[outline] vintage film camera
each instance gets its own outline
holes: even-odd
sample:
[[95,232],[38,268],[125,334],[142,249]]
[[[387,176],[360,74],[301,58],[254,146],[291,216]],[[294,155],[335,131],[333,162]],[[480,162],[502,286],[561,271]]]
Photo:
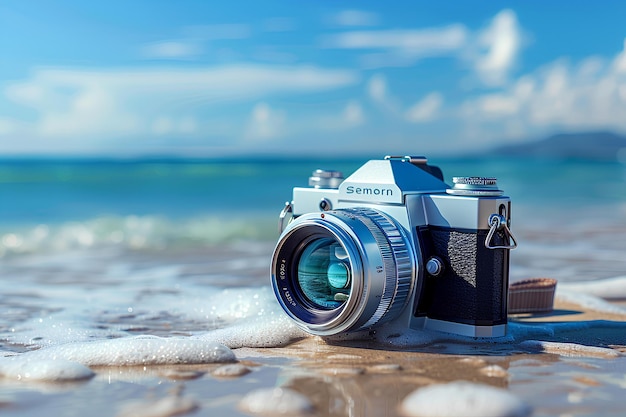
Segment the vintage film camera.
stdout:
[[424,157],[387,157],[382,160],[370,160],[346,179],[337,171],[316,170],[310,180],[310,188],[293,188],[293,201],[287,204],[280,216],[281,234],[272,257],[271,280],[274,292],[284,311],[302,328],[313,335],[338,336],[374,331],[382,325],[392,323],[401,329],[429,329],[476,337],[497,337],[506,334],[509,251],[518,245],[510,230],[511,202],[497,186],[495,178],[475,177],[455,177],[453,188],[444,183],[441,170],[427,163]]

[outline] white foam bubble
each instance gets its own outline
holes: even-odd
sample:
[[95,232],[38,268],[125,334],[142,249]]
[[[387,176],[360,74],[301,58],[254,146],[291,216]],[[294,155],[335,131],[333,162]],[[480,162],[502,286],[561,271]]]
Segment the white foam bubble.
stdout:
[[189,397],[174,396],[171,396],[156,400],[131,402],[123,406],[116,417],[171,417],[189,413],[199,408],[198,403],[193,399]]
[[403,369],[401,365],[397,364],[390,363],[388,364],[379,364],[368,367],[367,371],[370,373],[394,373],[402,370]]
[[0,362],[0,374],[6,378],[28,382],[28,381],[45,382],[62,382],[83,380],[92,378],[95,374],[88,368],[80,363],[64,360],[23,360],[23,357],[18,356],[14,356],[9,358],[3,358]]
[[126,333],[113,329],[97,329],[87,318],[77,318],[70,302],[68,302],[66,310],[50,314],[43,317],[37,317],[15,325],[12,332],[4,335],[6,340],[16,344],[32,347],[43,347],[66,343],[70,343],[93,340],[95,338],[117,338],[127,336]]
[[621,315],[626,315],[626,309],[620,306],[608,302],[596,296],[577,291],[572,291],[568,289],[557,289],[557,292],[555,296],[556,300],[559,301],[577,305],[584,309],[590,310],[602,313],[616,314]]
[[614,349],[570,343],[553,342],[533,340],[528,340],[520,343],[520,347],[533,351],[537,351],[557,354],[562,356],[575,357],[589,357],[612,358],[616,358],[622,356],[620,352]]
[[480,369],[480,372],[485,375],[489,377],[499,378],[508,377],[508,373],[505,369],[498,365],[492,364],[493,365],[488,365]]
[[242,398],[239,404],[239,408],[249,413],[267,416],[282,416],[305,415],[313,412],[314,408],[312,403],[306,396],[288,388],[274,388],[272,389],[259,389],[251,392]]
[[205,318],[210,318],[229,322],[233,322],[241,320],[255,319],[259,317],[271,316],[285,316],[277,303],[274,295],[268,285],[267,287],[214,290],[212,294],[207,294],[208,297],[196,304],[203,307],[201,312],[187,310],[186,315],[200,319]]
[[591,295],[605,299],[626,299],[626,275],[610,278],[592,281],[570,282],[559,283],[559,288],[567,291]]
[[217,368],[210,373],[216,377],[228,378],[232,378],[242,376],[247,374],[252,371],[247,367],[241,364],[231,364],[227,365],[224,365]]
[[188,338],[165,338],[153,336],[138,336],[118,339],[71,343],[63,344],[24,353],[14,358],[30,361],[39,359],[48,360],[62,360],[76,362],[88,366],[160,365],[167,364],[187,364],[236,362],[236,358],[233,352],[227,347],[217,343],[203,340]]
[[309,336],[309,335],[299,328],[288,318],[282,314],[274,316],[270,315],[242,322],[242,323],[213,331],[197,336],[199,339],[211,341],[215,343],[220,343],[232,349],[244,347],[256,348],[257,347],[265,348],[283,346],[298,339]]
[[460,381],[446,384],[434,385],[421,388],[408,395],[402,402],[400,410],[405,415],[411,417],[456,417],[460,416],[469,417],[525,417],[531,415],[531,408],[517,397],[505,390],[485,385]]
[[191,380],[199,378],[203,376],[205,372],[195,370],[175,369],[166,368],[158,371],[160,375],[173,380]]

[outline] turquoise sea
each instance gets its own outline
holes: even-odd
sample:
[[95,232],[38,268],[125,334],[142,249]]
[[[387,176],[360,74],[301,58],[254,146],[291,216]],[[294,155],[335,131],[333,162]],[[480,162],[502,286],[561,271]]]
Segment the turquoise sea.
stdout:
[[[157,218],[185,224],[194,219],[219,218],[225,221],[244,224],[260,233],[290,196],[292,186],[307,186],[308,177],[313,170],[320,167],[341,170],[346,176],[361,165],[366,159],[276,159],[246,160],[154,159],[0,159],[0,226],[5,232],[23,230],[34,225],[61,226],[70,222],[91,222],[104,219],[122,219],[129,216]],[[578,209],[579,220],[586,221],[588,210],[605,210],[601,220],[623,220],[623,212],[626,201],[626,165],[621,163],[577,160],[486,158],[431,159],[430,163],[442,167],[447,183],[454,176],[496,176],[500,186],[520,210],[520,228],[533,221],[531,212],[539,216],[556,215],[560,217]],[[273,238],[259,233],[259,238]]]
[[[316,168],[338,169],[348,175],[363,163],[365,159],[235,159],[219,160],[152,159],[0,159],[0,260],[4,261],[46,254],[62,255],[74,250],[97,251],[104,249],[119,251],[122,257],[134,251],[154,251],[155,259],[160,259],[159,252],[203,250],[208,258],[216,247],[242,241],[271,245],[277,238],[276,226],[278,213],[290,197],[293,186],[307,186],[309,174]],[[512,261],[523,269],[512,268],[512,277],[528,274],[556,275],[569,280],[597,278],[626,271],[621,256],[610,257],[626,248],[624,229],[626,225],[626,165],[621,163],[578,160],[486,158],[436,158],[429,161],[441,168],[449,184],[453,176],[496,176],[500,187],[512,200],[513,231],[520,236],[520,249],[512,255]],[[569,253],[573,256],[592,254],[604,259],[601,265],[572,267],[569,263],[545,268]],[[541,250],[535,259],[530,258],[536,248]]]

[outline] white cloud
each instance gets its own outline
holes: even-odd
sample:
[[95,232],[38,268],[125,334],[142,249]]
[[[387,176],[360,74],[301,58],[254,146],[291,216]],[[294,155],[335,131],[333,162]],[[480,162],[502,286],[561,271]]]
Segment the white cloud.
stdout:
[[343,10],[329,17],[329,23],[340,26],[376,26],[379,22],[379,16],[375,13],[359,10]]
[[13,101],[20,104],[29,105],[37,103],[43,101],[45,92],[42,86],[32,83],[24,84],[11,85],[6,89],[5,93],[8,98]]
[[330,48],[353,49],[380,49],[389,51],[394,54],[407,57],[418,58],[429,56],[447,55],[457,51],[466,44],[468,32],[463,25],[456,24],[444,27],[413,30],[389,30],[367,31],[353,31],[329,36],[325,38],[323,44]]
[[323,47],[364,51],[359,60],[364,68],[372,68],[412,66],[419,60],[431,57],[449,57],[468,62],[479,81],[488,86],[501,86],[508,80],[517,60],[522,44],[523,34],[514,11],[506,9],[496,14],[485,28],[472,31],[461,23],[451,24],[446,26],[414,29],[354,30],[322,37],[320,42]]
[[35,137],[67,139],[71,137],[79,137],[86,141],[95,137],[112,139],[116,137],[138,135],[162,135],[169,132],[180,134],[202,134],[202,126],[195,122],[197,115],[209,106],[226,102],[243,102],[277,94],[304,94],[340,88],[356,83],[358,78],[355,72],[303,66],[284,66],[235,65],[195,69],[130,69],[111,71],[101,71],[70,69],[44,69],[36,71],[32,77],[24,81],[9,85],[4,92],[8,100],[35,110],[36,117],[34,121],[4,118],[1,125],[0,135],[15,137]]
[[173,124],[171,118],[165,116],[161,116],[154,120],[152,124],[152,131],[157,135],[166,135],[171,133],[173,129]]
[[325,106],[318,112],[310,114],[305,117],[294,116],[289,129],[289,136],[296,138],[301,135],[308,135],[312,132],[325,132],[319,139],[319,143],[326,143],[327,145],[336,146],[345,141],[347,136],[339,139],[331,133],[344,132],[353,129],[357,129],[366,123],[366,119],[365,112],[361,103],[357,100],[350,100],[341,107],[337,107],[335,104]]
[[379,74],[377,74],[370,78],[367,84],[367,90],[369,97],[373,100],[377,102],[384,102],[387,97],[387,85],[385,77]]
[[626,73],[626,39],[624,39],[623,44],[623,48],[622,50],[615,59],[612,65],[612,68],[614,72],[619,73]]
[[356,101],[350,101],[344,109],[343,114],[343,119],[348,126],[355,126],[360,125],[365,121],[363,110],[361,105]]
[[[268,145],[271,140],[279,139],[288,137],[296,141],[302,135],[308,136],[313,132],[339,132],[357,128],[365,123],[365,116],[361,103],[355,100],[349,100],[342,109],[326,109],[307,115],[288,115],[285,110],[273,107],[265,102],[260,102],[255,105],[249,115],[248,122],[245,128],[244,137],[251,146],[254,142]],[[333,139],[324,139],[320,138],[320,142],[327,142],[332,144]]]
[[133,69],[109,71],[103,71],[52,69],[38,71],[32,79],[24,83],[16,84],[9,88],[35,88],[57,93],[66,88],[84,89],[98,87],[112,89],[117,93],[152,93],[185,94],[192,91],[206,94],[213,98],[232,98],[247,97],[276,92],[305,91],[316,91],[336,88],[355,83],[358,79],[354,71],[342,70],[330,70],[307,66],[290,66],[231,65],[225,66],[190,69]]
[[19,127],[18,127],[16,122],[10,119],[4,118],[0,118],[0,136],[6,135],[10,135],[19,130]]
[[245,139],[262,140],[274,139],[285,135],[286,115],[284,111],[273,109],[265,102],[260,102],[253,107],[245,135]]
[[183,59],[192,57],[202,54],[202,49],[197,43],[182,41],[165,41],[148,44],[142,48],[142,55],[147,58],[170,59]]
[[196,133],[198,128],[198,124],[195,118],[190,116],[186,116],[181,118],[178,122],[178,129],[180,133],[186,135],[190,135]]
[[407,110],[406,115],[406,119],[411,122],[420,123],[428,122],[433,120],[439,116],[439,112],[443,104],[443,97],[441,93],[437,92],[432,92],[424,97],[424,98]]
[[39,127],[39,133],[44,136],[84,135],[103,129],[113,134],[117,134],[136,129],[136,121],[133,116],[119,111],[114,97],[104,88],[95,87],[77,92],[66,108],[52,109],[43,115]]
[[479,51],[474,58],[475,62],[475,69],[481,81],[488,85],[495,86],[504,84],[516,60],[521,46],[522,38],[521,30],[517,20],[516,14],[511,10],[507,9],[500,12],[493,18],[489,26],[477,34],[477,47]]
[[252,33],[250,26],[245,24],[216,24],[214,25],[204,25],[190,26],[183,29],[183,34],[182,39],[176,40],[165,40],[146,44],[141,49],[141,53],[142,57],[152,59],[189,59],[201,55],[204,49],[203,44],[207,42],[226,40],[233,40],[246,39],[250,37]]
[[329,48],[349,49],[365,51],[360,58],[362,67],[367,68],[398,67],[414,65],[416,61],[429,57],[446,56],[455,57],[462,56],[467,48],[470,41],[470,33],[463,24],[453,24],[447,26],[421,29],[352,31],[321,37],[321,46]]
[[[613,129],[626,132],[626,66],[622,65],[626,52],[626,43],[624,50],[617,54],[612,61],[606,63],[596,57],[588,57],[575,66],[562,59],[521,77],[501,91],[482,95],[467,101],[462,107],[461,116],[469,126],[502,126],[510,128],[511,135],[530,136],[533,132],[557,129],[571,130],[592,129]],[[492,131],[501,132],[497,128]]]
[[443,97],[441,93],[437,92],[433,92],[428,94],[412,106],[406,109],[399,99],[390,93],[386,78],[381,74],[374,74],[368,81],[366,85],[366,91],[369,98],[389,115],[400,120],[404,120],[414,123],[424,123],[429,122],[438,118],[443,102]]
[[177,118],[168,116],[158,116],[151,122],[151,129],[154,134],[158,136],[164,136],[171,135],[180,136],[193,135],[198,130],[198,125],[194,117],[186,116]]
[[401,113],[401,105],[398,99],[392,95],[389,91],[386,77],[381,74],[374,74],[368,81],[366,85],[366,91],[370,99],[378,106],[389,114],[396,116]]
[[273,46],[263,45],[259,46],[253,56],[255,60],[277,64],[293,64],[297,62],[299,58],[296,54],[281,51],[279,48]]

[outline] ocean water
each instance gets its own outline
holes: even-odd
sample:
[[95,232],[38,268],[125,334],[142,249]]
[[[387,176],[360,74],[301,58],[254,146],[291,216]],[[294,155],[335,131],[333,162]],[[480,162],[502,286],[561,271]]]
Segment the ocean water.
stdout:
[[[202,251],[208,263],[214,257],[221,262],[232,253],[233,264],[245,257],[244,253],[267,255],[277,238],[277,217],[294,186],[306,186],[311,172],[319,167],[342,170],[346,176],[364,163],[364,159],[340,160],[182,160],[178,159],[126,160],[0,160],[0,256],[3,266],[16,263],[36,265],[32,260],[38,257],[48,257],[50,262],[57,261],[70,268],[79,261],[60,260],[66,257],[100,257],[113,252],[119,260],[143,257],[147,263],[171,256],[191,256]],[[601,162],[577,160],[504,159],[500,158],[447,159],[442,158],[429,161],[443,169],[446,181],[450,183],[453,176],[496,176],[500,187],[512,198],[513,229],[522,244],[512,255],[512,277],[548,274],[566,280],[596,279],[620,274],[626,271],[621,255],[626,247],[626,165],[618,162]],[[116,261],[108,267],[121,267]],[[250,284],[257,278],[249,274]]]
[[[302,335],[281,313],[269,288],[269,259],[278,236],[277,219],[294,186],[306,186],[310,173],[317,168],[339,169],[348,175],[366,161],[361,159],[298,160],[186,160],[174,159],[128,160],[9,160],[0,160],[0,355],[10,359],[25,355],[35,361],[53,357],[84,365],[167,363],[185,357],[203,360],[212,355],[223,359],[221,347],[279,346]],[[511,280],[551,276],[563,284],[626,277],[626,165],[616,162],[488,158],[456,159],[442,158],[429,161],[441,167],[449,184],[453,176],[494,176],[512,200],[512,229],[520,245],[511,255]],[[0,373],[17,372],[14,364],[0,363]],[[198,340],[214,343],[202,347],[195,345]],[[161,361],[149,358],[164,350]],[[174,340],[165,347],[162,337]],[[56,375],[44,367],[44,375]]]

